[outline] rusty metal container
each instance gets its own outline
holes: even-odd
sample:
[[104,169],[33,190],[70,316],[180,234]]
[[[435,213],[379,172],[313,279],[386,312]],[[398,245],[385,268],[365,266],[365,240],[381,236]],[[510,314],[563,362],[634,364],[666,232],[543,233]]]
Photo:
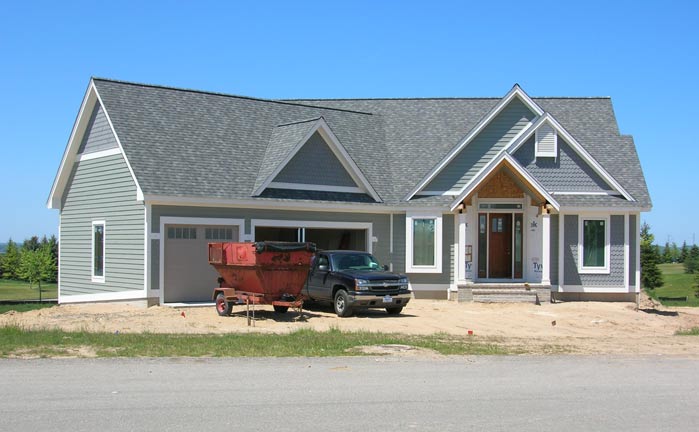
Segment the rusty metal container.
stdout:
[[219,289],[214,289],[214,298],[220,293],[224,293],[228,301],[244,299],[259,304],[287,305],[300,300],[302,290],[305,284],[313,255],[316,249],[314,243],[263,242],[249,243],[228,242],[224,243],[209,243],[208,248],[209,262],[221,276]]

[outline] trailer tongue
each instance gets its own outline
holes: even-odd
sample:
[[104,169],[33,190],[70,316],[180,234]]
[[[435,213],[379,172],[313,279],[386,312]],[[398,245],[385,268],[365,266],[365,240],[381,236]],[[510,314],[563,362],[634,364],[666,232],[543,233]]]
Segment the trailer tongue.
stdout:
[[312,258],[316,250],[315,243],[265,242],[247,243],[227,242],[225,243],[208,243],[208,262],[219,272],[219,287],[214,289],[213,296],[218,314],[222,316],[230,315],[234,304],[244,304],[248,306],[258,304],[271,304],[277,313],[285,313],[289,307],[301,309],[303,302],[302,290],[306,282]]

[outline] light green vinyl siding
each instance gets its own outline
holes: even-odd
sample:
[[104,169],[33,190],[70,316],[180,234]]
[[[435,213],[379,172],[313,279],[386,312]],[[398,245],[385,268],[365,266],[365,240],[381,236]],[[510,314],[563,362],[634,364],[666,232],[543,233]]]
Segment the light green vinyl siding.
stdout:
[[[60,296],[95,294],[144,289],[144,205],[136,201],[136,185],[121,154],[77,162],[74,168],[62,203],[60,219]],[[105,220],[105,283],[91,282],[92,221]]]
[[455,158],[445,166],[441,172],[423,189],[426,191],[459,191],[490,161],[518,134],[535,116],[519,99],[515,98],[469,143],[465,146]]

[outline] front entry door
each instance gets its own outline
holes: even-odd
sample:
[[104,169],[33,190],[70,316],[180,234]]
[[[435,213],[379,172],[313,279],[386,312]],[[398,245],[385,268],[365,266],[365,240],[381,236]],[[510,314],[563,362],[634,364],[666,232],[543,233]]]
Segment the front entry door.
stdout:
[[512,214],[489,213],[489,276],[491,278],[512,278]]

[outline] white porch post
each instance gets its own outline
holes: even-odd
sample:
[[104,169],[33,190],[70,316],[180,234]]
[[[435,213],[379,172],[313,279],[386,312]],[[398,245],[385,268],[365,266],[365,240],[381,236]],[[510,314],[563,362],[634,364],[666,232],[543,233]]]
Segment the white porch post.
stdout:
[[550,231],[551,227],[550,222],[550,215],[547,209],[543,208],[541,216],[542,216],[542,279],[541,283],[545,285],[550,285],[550,268],[551,262],[550,239],[551,235]]
[[458,270],[457,282],[463,284],[466,280],[465,248],[466,238],[466,213],[458,213],[458,237],[457,258],[456,258]]

